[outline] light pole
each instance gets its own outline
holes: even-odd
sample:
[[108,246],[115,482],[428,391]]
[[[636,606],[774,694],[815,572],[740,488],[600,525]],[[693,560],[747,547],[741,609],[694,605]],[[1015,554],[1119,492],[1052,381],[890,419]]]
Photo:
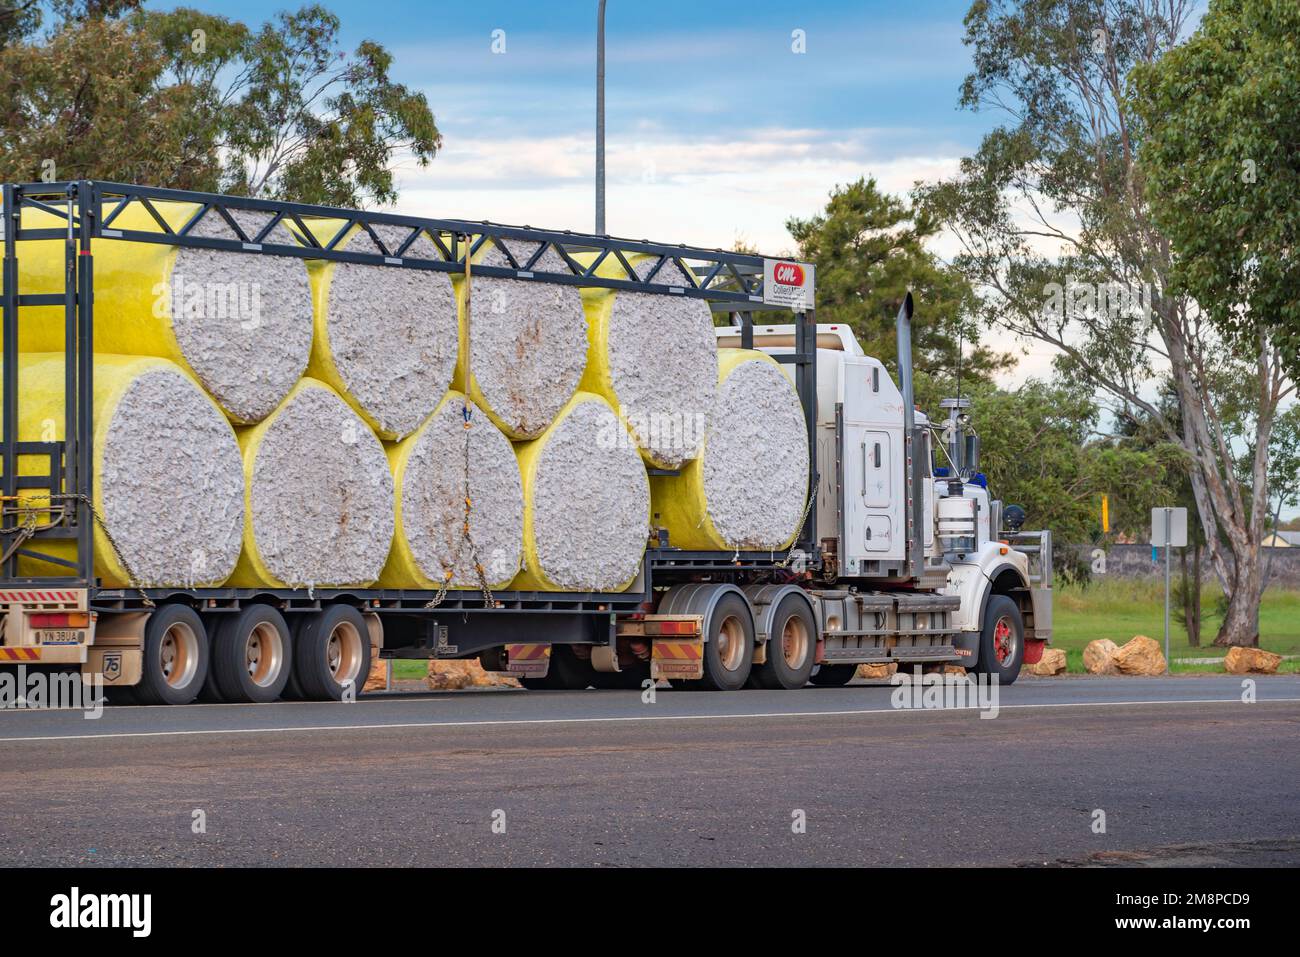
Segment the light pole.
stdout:
[[595,232],[599,235],[604,235],[606,231],[605,220],[605,26],[606,0],[599,0],[598,9],[597,40],[597,80],[596,103],[597,122],[596,137],[596,203]]

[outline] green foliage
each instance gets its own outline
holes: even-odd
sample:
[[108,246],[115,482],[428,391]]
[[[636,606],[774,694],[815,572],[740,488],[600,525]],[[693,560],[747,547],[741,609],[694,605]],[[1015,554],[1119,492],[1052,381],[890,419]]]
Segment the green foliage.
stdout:
[[281,14],[255,29],[231,19],[186,8],[162,12],[141,10],[133,0],[59,0],[43,10],[38,5],[0,20],[0,134],[8,147],[0,157],[0,180],[38,180],[52,159],[59,179],[97,178],[343,206],[393,202],[397,194],[390,166],[397,151],[407,151],[419,165],[428,165],[442,142],[425,97],[390,80],[391,56],[379,45],[366,40],[350,53],[338,47],[339,19],[318,4]]
[[1294,0],[1213,0],[1192,38],[1153,63],[1139,65],[1131,75],[1134,104],[1146,128],[1140,154],[1153,218],[1175,249],[1170,285],[1196,300],[1203,312],[1227,337],[1252,349],[1264,335],[1276,342],[1290,376],[1300,377],[1300,260],[1295,254],[1300,238],[1300,7]]
[[[1255,301],[1257,276],[1293,292],[1294,207],[1295,186],[1246,201],[1266,223],[1238,236],[1218,222],[1242,228],[1237,212],[1221,204],[1242,201],[1236,184],[1211,178],[1240,162],[1245,142],[1272,159],[1286,149],[1295,163],[1295,0],[1227,0],[1222,11],[1248,4],[1257,9],[1290,7],[1271,43],[1280,44],[1276,74],[1246,54],[1251,42],[1239,36],[1200,57],[1185,71],[1177,66],[1197,6],[1194,0],[975,0],[965,20],[975,68],[962,87],[962,106],[1005,112],[1010,121],[989,134],[951,181],[917,188],[914,198],[922,210],[947,225],[964,248],[954,262],[977,288],[986,321],[1049,344],[1062,353],[1056,367],[1067,378],[1108,394],[1121,414],[1144,417],[1179,447],[1206,543],[1206,557],[1229,600],[1218,642],[1249,645],[1258,635],[1258,603],[1263,584],[1260,549],[1270,497],[1268,452],[1276,416],[1294,385],[1285,372],[1296,363],[1295,344],[1278,324],[1289,314],[1277,299]],[[1179,236],[1206,230],[1222,264],[1205,275],[1232,278],[1226,295],[1217,278],[1193,285],[1203,266],[1188,263],[1164,228],[1169,215],[1183,216]],[[1139,84],[1162,74],[1168,57],[1174,57],[1166,98],[1144,112],[1128,94],[1130,74]],[[1174,131],[1166,174],[1139,161],[1167,124]],[[1235,117],[1214,122],[1204,116],[1219,91],[1230,94],[1242,76]],[[1176,398],[1174,416],[1164,415],[1151,393],[1167,384]],[[1159,198],[1182,189],[1185,203],[1178,214],[1157,208]],[[1228,248],[1249,239],[1269,265]],[[1200,299],[1201,294],[1229,301],[1226,311]],[[1196,175],[1183,181],[1182,161],[1189,160]],[[1189,104],[1190,120],[1169,117]],[[1247,262],[1245,283],[1232,271]],[[1195,87],[1209,84],[1203,102]],[[1255,66],[1262,85],[1252,88]],[[1161,181],[1149,191],[1148,175]]]
[[986,381],[991,373],[1008,365],[1010,359],[978,346],[978,328],[971,320],[977,302],[970,285],[959,273],[943,263],[924,246],[940,229],[931,218],[912,209],[904,200],[882,193],[873,178],[835,188],[824,211],[809,219],[790,218],[786,226],[798,244],[800,257],[816,265],[818,321],[850,325],[867,353],[893,365],[896,361],[895,315],[909,289],[913,293],[917,311],[913,322],[914,362],[917,371],[952,381],[960,360],[964,379]]
[[973,397],[971,420],[981,439],[981,469],[988,477],[993,496],[1025,507],[1030,528],[1051,528],[1063,569],[1078,572],[1065,558],[1075,554],[1070,547],[1101,541],[1100,495],[1108,494],[1112,535],[1138,536],[1146,527],[1151,506],[1167,501],[1176,454],[1168,448],[1137,449],[1096,434],[1099,410],[1090,390],[1065,383],[1030,380],[1013,391],[978,388]]

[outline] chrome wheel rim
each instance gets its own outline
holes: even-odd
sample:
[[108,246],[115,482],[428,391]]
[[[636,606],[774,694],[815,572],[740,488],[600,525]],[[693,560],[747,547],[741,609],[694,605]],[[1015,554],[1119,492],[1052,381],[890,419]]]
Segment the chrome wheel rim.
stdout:
[[718,659],[723,668],[729,671],[735,671],[739,669],[744,659],[744,650],[745,636],[744,629],[738,616],[732,615],[724,619],[719,629],[716,639],[718,646]]
[[808,631],[802,619],[792,614],[787,620],[782,631],[782,652],[786,665],[792,669],[797,670],[802,667],[806,660],[809,646],[809,638]]
[[198,668],[199,650],[199,639],[193,628],[186,623],[178,622],[171,625],[164,634],[160,643],[159,654],[159,667],[165,682],[170,688],[179,689],[187,687],[192,681]]
[[349,680],[356,682],[360,673],[362,654],[361,635],[353,623],[344,621],[337,624],[331,632],[326,646],[327,666],[333,679],[341,685]]
[[284,643],[279,629],[269,622],[263,622],[256,625],[248,635],[245,642],[245,665],[250,678],[254,684],[260,687],[267,687],[273,684],[283,668],[284,652]]

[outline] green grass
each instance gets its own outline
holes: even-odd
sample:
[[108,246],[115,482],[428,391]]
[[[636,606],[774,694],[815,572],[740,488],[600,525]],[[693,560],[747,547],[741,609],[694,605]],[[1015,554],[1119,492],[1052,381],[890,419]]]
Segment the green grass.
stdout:
[[393,662],[392,676],[394,680],[422,679],[428,671],[428,663],[423,660],[398,659]]
[[[1054,632],[1051,645],[1066,650],[1069,671],[1083,673],[1082,650],[1090,641],[1106,637],[1120,644],[1141,633],[1163,642],[1163,582],[1106,578],[1086,586],[1067,585],[1054,588]],[[1300,591],[1273,589],[1266,591],[1260,611],[1261,648],[1284,655],[1300,653]],[[1220,620],[1214,609],[1221,590],[1213,584],[1202,591],[1202,646],[1194,648],[1188,645],[1186,635],[1179,623],[1181,616],[1176,603],[1171,609],[1170,655],[1172,659],[1222,657],[1228,649],[1212,645]],[[1172,671],[1188,673],[1222,671],[1217,665],[1172,665]],[[1295,672],[1298,662],[1284,662],[1280,670]]]

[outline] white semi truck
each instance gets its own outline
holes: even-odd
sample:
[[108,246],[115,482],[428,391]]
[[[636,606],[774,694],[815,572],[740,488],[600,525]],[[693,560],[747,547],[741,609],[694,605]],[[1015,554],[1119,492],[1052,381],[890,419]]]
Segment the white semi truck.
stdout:
[[[0,666],[74,668],[137,703],[261,702],[285,695],[324,700],[349,698],[364,681],[374,654],[389,659],[478,657],[488,669],[514,673],[529,688],[639,687],[651,678],[721,690],[846,684],[862,663],[897,663],[900,667],[957,665],[1009,683],[1040,655],[1051,634],[1051,534],[1020,531],[1023,515],[992,498],[978,467],[979,441],[967,424],[965,399],[951,400],[940,432],[914,407],[910,363],[911,295],[899,310],[898,384],[843,325],[816,324],[814,302],[797,287],[814,276],[811,266],[732,252],[574,233],[333,209],[111,183],[4,185],[3,410],[0,439]],[[607,593],[331,589],[102,587],[94,575],[92,494],[94,247],[103,238],[459,273],[485,240],[506,251],[507,265],[474,266],[475,275],[701,298],[733,322],[718,329],[718,346],[764,349],[787,369],[803,404],[810,445],[809,498],[794,547],[782,552],[703,552],[678,549],[663,530],[653,530],[637,581],[626,591]],[[64,440],[19,441],[17,366],[21,308],[63,305],[67,335]],[[66,289],[61,293],[23,293],[19,266],[26,241],[66,243]],[[321,216],[353,226],[406,228],[406,241],[373,254],[341,251],[306,224]],[[158,229],[124,229],[114,225],[123,209],[159,202],[192,202],[201,213],[179,230],[155,214]],[[57,562],[67,574],[33,579],[17,574],[22,555]],[[221,216],[241,234],[235,241],[191,231],[208,215]],[[249,210],[273,214],[259,234],[243,236],[235,214]],[[652,282],[659,265],[680,267],[691,285],[676,288]],[[25,208],[61,217],[60,228],[23,228]],[[35,490],[52,504],[38,527],[22,501]],[[288,221],[306,241],[292,246],[275,243],[273,231]],[[433,242],[438,258],[418,259],[407,252],[421,235]],[[50,541],[75,544],[76,560],[48,558]],[[753,315],[794,314],[786,324],[756,325]],[[659,257],[647,275],[632,268],[630,257]],[[567,268],[548,270],[542,259],[552,250]],[[754,462],[754,494],[762,495],[762,462]],[[597,268],[613,261],[625,267],[619,279]]]

